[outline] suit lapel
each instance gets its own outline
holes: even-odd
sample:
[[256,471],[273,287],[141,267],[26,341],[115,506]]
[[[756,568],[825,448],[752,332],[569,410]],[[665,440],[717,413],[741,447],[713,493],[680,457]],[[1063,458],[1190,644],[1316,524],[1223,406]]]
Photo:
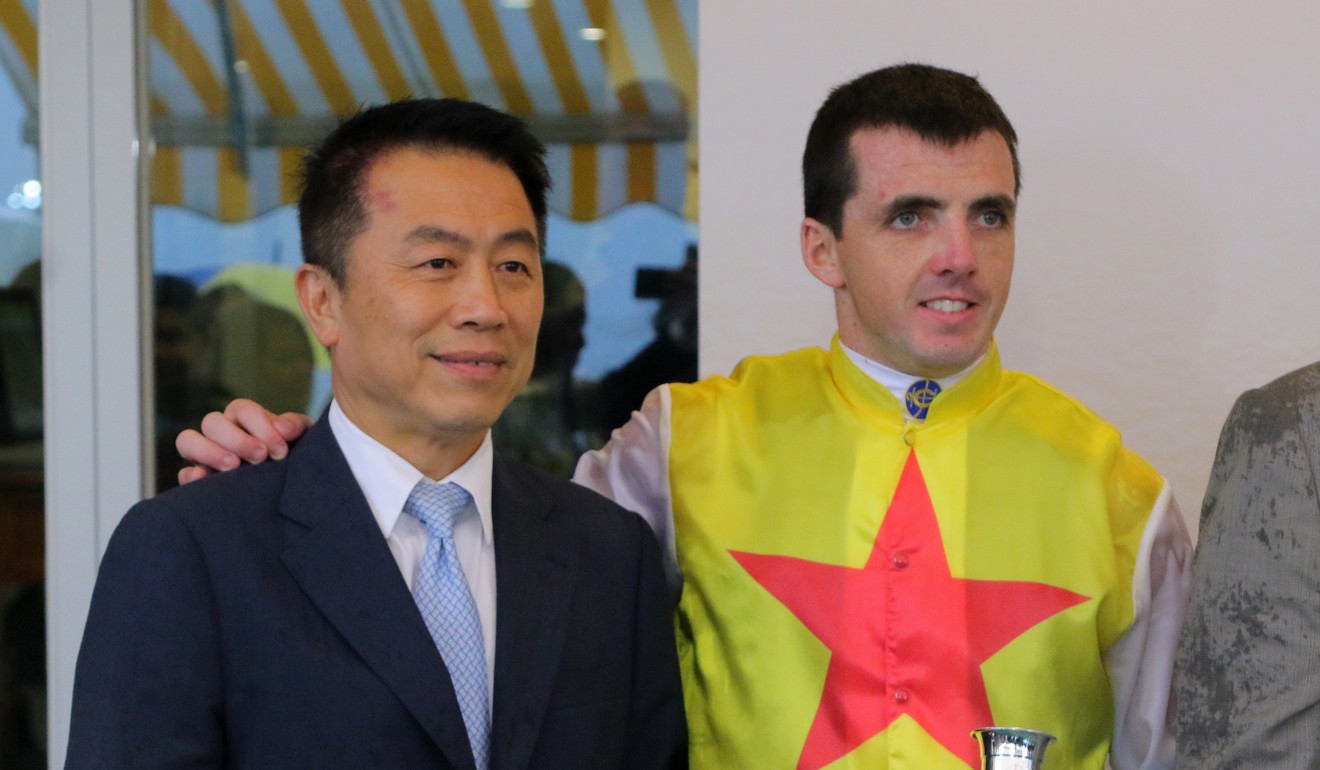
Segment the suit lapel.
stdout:
[[497,586],[497,626],[492,746],[492,767],[505,770],[528,767],[556,676],[567,630],[578,559],[578,545],[571,531],[555,526],[554,501],[545,488],[528,470],[496,457],[492,495],[495,538]]
[[283,562],[314,604],[416,718],[456,768],[474,769],[469,742],[449,676],[385,541],[324,417],[299,443],[296,451],[291,453],[281,512],[292,523]]

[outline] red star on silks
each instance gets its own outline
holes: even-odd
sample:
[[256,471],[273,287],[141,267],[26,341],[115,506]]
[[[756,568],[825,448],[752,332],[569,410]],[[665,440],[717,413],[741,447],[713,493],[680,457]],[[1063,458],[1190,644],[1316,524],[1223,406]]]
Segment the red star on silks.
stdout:
[[799,770],[815,770],[847,754],[907,713],[934,739],[972,767],[979,767],[980,753],[969,731],[994,724],[980,664],[1032,626],[1089,598],[1045,583],[979,580],[951,576],[936,516],[914,452],[910,454],[866,565],[860,568],[814,562],[794,557],[730,552],[749,574],[782,603],[832,652],[818,708],[798,761]]

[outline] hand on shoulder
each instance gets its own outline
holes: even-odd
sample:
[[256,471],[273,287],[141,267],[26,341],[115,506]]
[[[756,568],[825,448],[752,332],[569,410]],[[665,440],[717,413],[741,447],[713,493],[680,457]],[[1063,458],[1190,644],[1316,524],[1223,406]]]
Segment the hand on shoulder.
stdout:
[[179,471],[179,484],[186,484],[206,476],[215,471],[231,470],[244,461],[255,464],[269,459],[280,460],[287,456],[289,444],[300,436],[314,422],[306,415],[295,413],[274,414],[255,402],[247,399],[235,399],[221,412],[211,412],[203,418],[200,432],[191,429],[181,432],[176,439],[176,449],[184,459],[194,464]]

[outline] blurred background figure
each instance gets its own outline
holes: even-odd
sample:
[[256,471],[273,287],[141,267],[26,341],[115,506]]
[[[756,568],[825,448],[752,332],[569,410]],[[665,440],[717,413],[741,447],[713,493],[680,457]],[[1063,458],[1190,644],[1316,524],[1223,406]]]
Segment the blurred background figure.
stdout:
[[0,495],[0,769],[37,770],[46,766],[46,694],[44,590],[40,579],[43,567],[42,488],[41,484],[42,382],[40,302],[41,274],[39,261],[32,261],[19,270],[8,287],[0,287],[0,471],[5,478]]
[[0,619],[3,624],[5,641],[0,658],[0,669],[6,673],[3,691],[6,695],[6,702],[0,706],[4,719],[0,727],[0,745],[4,746],[12,770],[43,770],[46,766],[46,690],[44,588],[43,583],[27,583],[14,589]]
[[183,429],[197,426],[199,416],[223,407],[231,395],[217,383],[201,376],[197,366],[202,350],[202,339],[197,319],[198,293],[196,285],[190,280],[180,276],[158,273],[153,278],[154,329],[153,340],[153,362],[156,394],[154,427],[157,489],[162,491],[176,485],[181,461],[174,449],[173,437]]
[[592,401],[584,384],[576,381],[573,374],[580,353],[586,342],[583,332],[586,319],[584,286],[571,269],[558,262],[544,261],[545,307],[537,341],[534,369],[528,384],[505,411],[492,430],[495,446],[501,454],[514,457],[561,476],[570,477],[580,454],[605,443],[598,420],[593,418]]
[[647,393],[658,385],[671,382],[694,382],[697,378],[697,245],[688,244],[683,265],[676,269],[638,268],[636,275],[635,296],[640,299],[660,299],[660,305],[654,317],[655,339],[619,368],[606,374],[600,384],[605,433],[627,422],[632,412],[640,406]]
[[200,379],[216,383],[220,388],[237,396],[257,400],[281,411],[306,411],[310,409],[314,355],[300,319],[290,311],[257,298],[243,288],[233,285],[219,285],[201,294],[198,312],[205,343],[197,368]]
[[9,446],[30,442],[39,449],[42,421],[42,378],[40,300],[40,262],[33,262],[19,270],[9,287],[0,287],[0,445]]
[[289,271],[242,263],[216,276],[200,291],[190,278],[157,272],[153,280],[155,319],[154,328],[155,418],[157,491],[175,487],[181,462],[173,445],[173,437],[184,428],[197,427],[201,415],[223,408],[235,396],[264,400],[282,411],[310,411],[318,406],[311,403],[316,356],[301,316],[280,305],[282,298],[264,296],[262,286],[271,286],[270,294],[293,282]]

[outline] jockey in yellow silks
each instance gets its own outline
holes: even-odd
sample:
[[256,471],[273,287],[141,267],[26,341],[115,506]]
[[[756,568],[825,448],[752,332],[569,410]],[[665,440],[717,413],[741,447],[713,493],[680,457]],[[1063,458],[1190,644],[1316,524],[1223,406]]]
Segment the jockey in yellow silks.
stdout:
[[1029,375],[1002,371],[996,347],[934,399],[923,423],[907,418],[897,397],[856,365],[836,339],[829,349],[746,359],[732,375],[658,389],[605,450],[586,456],[576,478],[646,516],[665,543],[680,596],[676,617],[694,767],[956,769],[980,767],[972,729],[992,725],[1028,727],[1058,736],[1047,755],[1053,767],[1101,770],[1112,747],[1114,768],[1144,767],[1169,747],[1165,724],[1170,663],[1186,594],[1187,536],[1162,476],[1121,444],[1118,432],[1080,404]]

